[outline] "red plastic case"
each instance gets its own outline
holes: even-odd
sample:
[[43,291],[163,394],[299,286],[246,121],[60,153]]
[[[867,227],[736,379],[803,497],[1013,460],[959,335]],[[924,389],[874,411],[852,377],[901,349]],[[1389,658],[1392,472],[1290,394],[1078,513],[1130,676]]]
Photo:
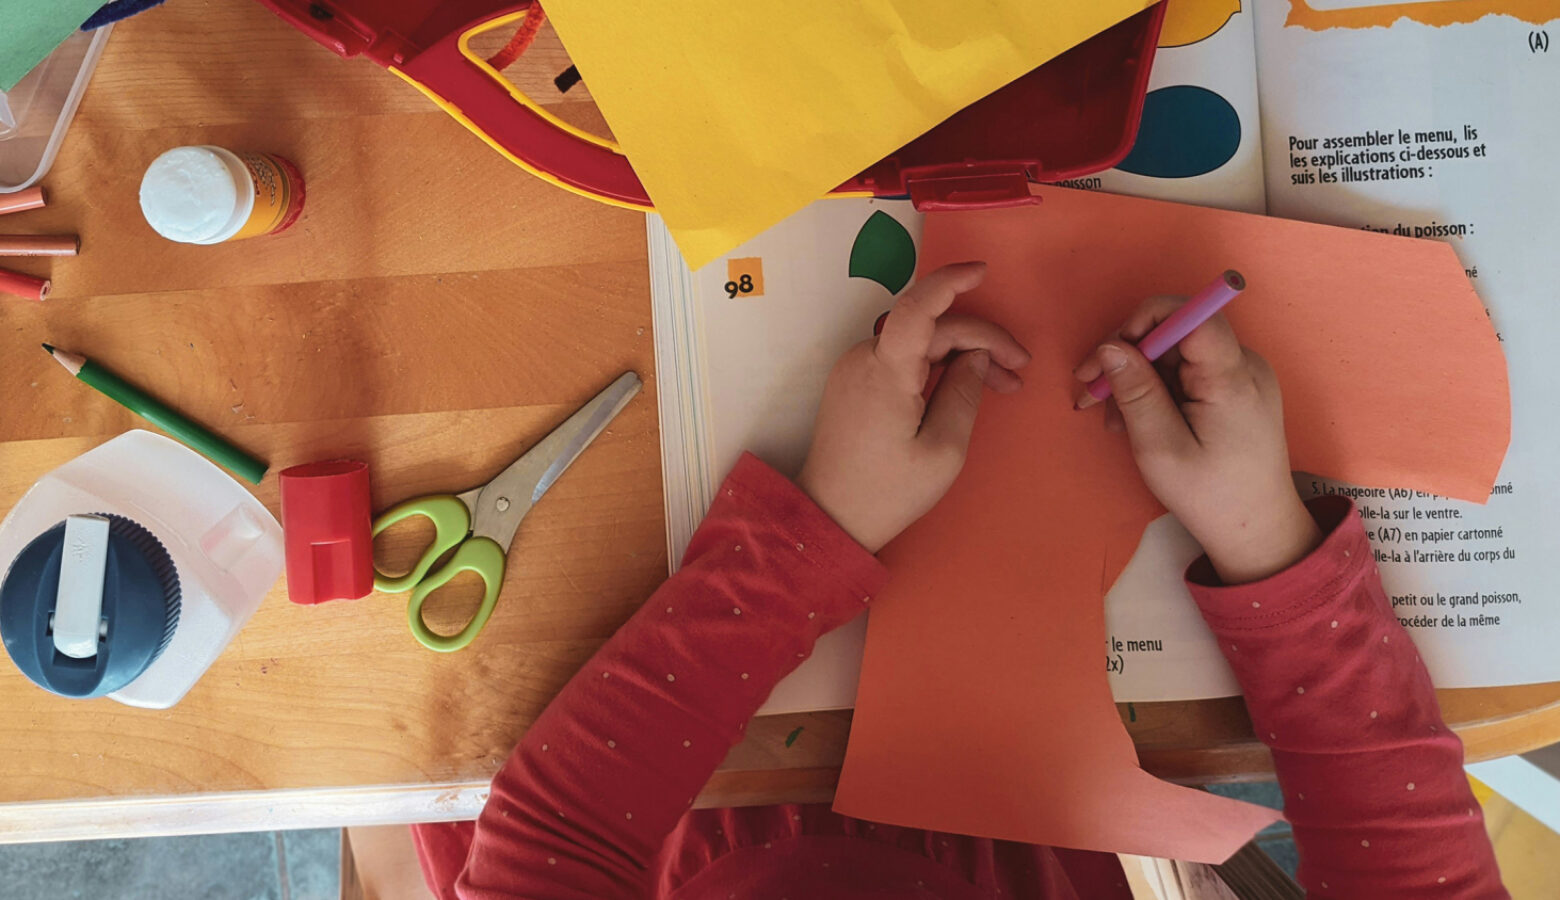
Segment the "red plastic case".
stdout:
[[[840,193],[869,192],[878,196],[909,196],[918,209],[976,208],[1030,203],[1029,182],[1062,180],[1110,168],[1128,153],[1135,138],[1164,10],[1162,2],[1104,31],[972,105],[836,189]],[[619,205],[650,210],[651,203],[628,161],[613,142],[581,133],[549,115],[465,47],[471,35],[520,20],[531,3],[508,0],[258,0],[287,21],[343,57],[365,56],[410,81],[507,157],[531,172],[579,193]]]

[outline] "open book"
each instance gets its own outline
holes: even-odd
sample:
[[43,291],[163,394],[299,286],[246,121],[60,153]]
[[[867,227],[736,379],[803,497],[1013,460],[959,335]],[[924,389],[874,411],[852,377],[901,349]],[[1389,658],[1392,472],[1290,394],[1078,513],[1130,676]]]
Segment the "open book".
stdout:
[[[1366,517],[1388,594],[1440,687],[1470,687],[1560,680],[1560,656],[1549,646],[1560,627],[1554,560],[1560,557],[1560,467],[1553,462],[1560,380],[1545,369],[1560,322],[1560,168],[1552,160],[1560,139],[1560,61],[1560,24],[1485,12],[1499,3],[1470,0],[1387,6],[1364,0],[1265,0],[1222,17],[1238,4],[1184,0],[1211,11],[1167,35],[1156,61],[1139,142],[1119,168],[1069,185],[1450,241],[1500,331],[1512,375],[1512,447],[1488,506],[1296,476],[1303,497],[1350,491]],[[675,565],[723,475],[747,448],[791,475],[800,467],[828,367],[843,349],[864,338],[912,273],[922,217],[905,200],[823,200],[698,272],[689,272],[655,216],[649,223],[669,545]],[[1181,584],[1181,572],[1200,550],[1178,524],[1167,516],[1149,526],[1136,556],[1107,596],[1106,656],[1117,700],[1149,701],[1235,695],[1239,690]],[[864,627],[858,624],[826,637],[810,660],[772,694],[767,712],[851,706]]]

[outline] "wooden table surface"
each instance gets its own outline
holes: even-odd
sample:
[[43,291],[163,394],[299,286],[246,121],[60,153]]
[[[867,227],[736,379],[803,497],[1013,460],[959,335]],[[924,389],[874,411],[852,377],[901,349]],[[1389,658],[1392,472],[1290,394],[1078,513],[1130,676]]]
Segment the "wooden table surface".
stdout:
[[[87,354],[127,375],[272,463],[257,497],[277,512],[276,470],[313,459],[354,456],[371,462],[376,506],[424,491],[478,485],[625,369],[640,372],[647,388],[526,519],[509,559],[509,575],[492,621],[471,650],[446,656],[425,651],[407,632],[402,597],[296,607],[280,582],[223,656],[178,706],[162,712],[58,698],[31,685],[10,664],[1,664],[0,841],[384,822],[474,816],[492,774],[551,696],[666,576],[649,290],[642,216],[572,196],[513,167],[405,84],[367,61],[338,59],[251,2],[182,0],[128,21],[115,32],[47,184],[50,208],[3,219],[4,231],[80,232],[80,258],[6,263],[55,278],[55,295],[45,304],[0,300],[0,511],[7,510],[40,474],[137,424],[130,414],[65,375],[37,346],[43,340]],[[297,161],[307,179],[307,211],[290,233],[206,248],[160,240],[140,218],[136,196],[141,171],[166,148],[202,143],[275,152]],[[759,719],[700,799],[707,806],[829,797],[850,722],[846,712]],[[1270,765],[1236,699],[1122,708],[1148,770],[1188,782],[1261,777]],[[1560,740],[1560,684],[1442,693],[1443,707],[1478,759]],[[550,31],[511,74],[562,116],[600,125],[583,85],[560,95],[551,80],[568,62]],[[473,606],[476,592],[466,584],[430,614],[449,625]],[[400,552],[415,536],[402,533],[385,552]]]

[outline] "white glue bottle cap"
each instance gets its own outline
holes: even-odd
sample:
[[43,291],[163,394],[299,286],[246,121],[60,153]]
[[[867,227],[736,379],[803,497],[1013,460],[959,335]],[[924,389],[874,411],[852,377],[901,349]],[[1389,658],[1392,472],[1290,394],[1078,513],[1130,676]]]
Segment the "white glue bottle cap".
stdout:
[[185,146],[172,149],[158,156],[147,169],[140,187],[140,204],[147,222],[162,236],[173,241],[196,244],[214,244],[233,238],[248,220],[255,204],[255,193],[251,175],[241,159],[231,151],[216,146]]

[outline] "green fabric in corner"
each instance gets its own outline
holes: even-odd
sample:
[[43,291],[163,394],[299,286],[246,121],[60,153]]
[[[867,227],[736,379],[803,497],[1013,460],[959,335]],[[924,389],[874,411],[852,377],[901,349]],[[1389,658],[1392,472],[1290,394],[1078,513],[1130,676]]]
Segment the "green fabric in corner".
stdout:
[[0,0],[0,91],[10,91],[29,72],[78,28],[103,4],[106,0]]

